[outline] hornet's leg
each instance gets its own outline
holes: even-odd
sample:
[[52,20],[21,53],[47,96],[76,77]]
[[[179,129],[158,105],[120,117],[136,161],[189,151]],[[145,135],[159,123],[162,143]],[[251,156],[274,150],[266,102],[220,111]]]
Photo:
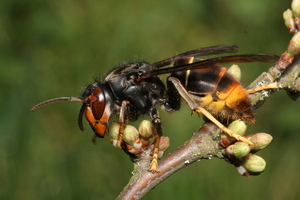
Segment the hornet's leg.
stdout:
[[[157,172],[158,159],[159,145],[161,134],[162,136],[161,120],[157,111],[154,107],[150,112],[150,116],[152,119],[152,123],[154,126],[154,140],[153,145],[154,145],[152,153],[152,159],[150,165],[149,171],[153,173]],[[119,131],[117,145],[115,145],[119,148],[122,148],[125,152],[131,156],[134,156],[134,154],[129,153],[127,149],[126,144],[124,141],[124,132],[126,121],[126,116],[125,118],[127,106],[131,102],[124,100],[122,103],[119,116],[119,122],[120,126]]]
[[273,89],[278,89],[279,87],[277,82],[272,82],[274,83],[270,83],[256,87],[257,88],[247,90],[247,91],[249,94],[257,92],[262,90]]
[[189,106],[194,112],[201,113],[205,116],[216,125],[223,131],[227,133],[230,136],[240,141],[247,143],[251,146],[253,146],[253,143],[245,138],[235,133],[226,127],[220,122],[209,112],[205,109],[201,107],[191,98],[189,94],[177,78],[173,77],[169,77],[167,81],[171,81],[174,85],[183,99],[187,102]]
[[160,138],[162,135],[161,119],[160,119],[158,111],[157,112],[156,108],[153,108],[150,113],[150,115],[152,119],[152,123],[154,126],[154,138],[152,156],[152,160],[150,164],[150,167],[148,171],[153,172],[151,173],[155,173],[157,172],[158,160],[158,156],[159,148]]
[[129,105],[129,101],[123,100],[122,103],[119,116],[119,122],[120,126],[119,130],[118,139],[116,146],[119,148],[121,148],[125,151],[127,151],[126,146],[124,142],[124,136],[125,122],[126,124],[125,117],[125,111],[127,108],[128,103]]

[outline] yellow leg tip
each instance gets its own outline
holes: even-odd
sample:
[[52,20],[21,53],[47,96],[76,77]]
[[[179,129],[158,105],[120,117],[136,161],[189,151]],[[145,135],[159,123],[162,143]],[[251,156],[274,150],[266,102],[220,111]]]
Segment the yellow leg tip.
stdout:
[[154,150],[155,152],[153,154],[151,163],[150,165],[150,169],[148,171],[153,173],[157,173],[158,171],[157,172],[158,160],[158,153],[155,153],[158,152],[158,148],[155,148]]
[[150,169],[148,171],[152,173],[153,173],[153,174],[158,172],[157,169],[157,160],[152,160]]

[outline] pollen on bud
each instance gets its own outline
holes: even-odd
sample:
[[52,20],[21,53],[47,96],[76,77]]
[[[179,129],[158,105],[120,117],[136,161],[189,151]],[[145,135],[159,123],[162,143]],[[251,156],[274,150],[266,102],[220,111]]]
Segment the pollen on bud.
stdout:
[[234,64],[229,68],[228,68],[227,72],[229,73],[235,78],[240,81],[241,79],[241,71],[239,67],[237,66],[239,65]]
[[114,123],[113,121],[109,127],[109,135],[112,136],[110,137],[114,139],[118,139],[120,124],[115,122]]
[[249,135],[248,135],[244,137],[251,141],[252,141],[254,145],[250,150],[255,152],[260,150],[264,148],[270,144],[273,138],[270,134],[264,133],[255,133],[257,134]]
[[243,158],[242,164],[249,173],[253,175],[258,174],[264,171],[266,164],[265,160],[261,157],[250,153],[249,155]]
[[139,133],[138,131],[135,127],[130,125],[126,125],[124,131],[124,141],[128,144],[133,145],[139,138]]
[[243,142],[237,142],[232,145],[228,146],[225,151],[228,154],[233,156],[237,158],[241,158],[247,156],[249,154],[250,150],[250,148],[248,144]]
[[146,140],[150,139],[153,135],[153,126],[151,122],[152,121],[146,120],[144,120],[140,123],[139,128],[140,137]]

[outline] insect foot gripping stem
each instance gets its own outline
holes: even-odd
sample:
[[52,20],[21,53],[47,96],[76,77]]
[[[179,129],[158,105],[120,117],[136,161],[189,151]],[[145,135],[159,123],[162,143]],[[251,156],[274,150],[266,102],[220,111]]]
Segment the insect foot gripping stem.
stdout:
[[[266,163],[264,159],[257,155],[255,155],[258,151],[266,147],[272,140],[272,136],[266,133],[259,133],[243,136],[254,144],[251,147],[246,143],[238,141],[234,138],[228,136],[228,134],[222,133],[221,135],[220,146],[223,147],[222,152],[224,156],[226,161],[234,165],[238,172],[240,174],[244,176],[249,177],[252,175],[258,175],[263,172],[266,166]],[[241,136],[245,134],[247,128],[245,122],[238,120],[236,120],[229,125],[228,129],[232,130],[237,134]]]
[[272,82],[274,83],[269,83],[262,85],[255,87],[257,88],[247,90],[247,91],[249,94],[258,92],[259,91],[271,89],[278,89],[279,87],[277,82]]
[[[160,138],[157,144],[155,144],[155,130],[151,121],[147,120],[143,120],[140,124],[138,129],[130,125],[125,125],[123,136],[123,145],[122,149],[133,158],[136,158],[133,160],[137,160],[143,157],[148,151],[149,157],[151,157],[150,165],[148,171],[153,173],[157,172],[158,159],[162,157],[164,153],[168,148],[170,143],[168,137],[159,137],[158,135],[156,136]],[[121,148],[117,146],[119,139],[119,133],[120,123],[111,123],[109,130],[109,134],[111,137],[110,141],[116,148]],[[155,149],[155,145],[159,146]],[[150,152],[152,152],[152,156],[150,156]]]

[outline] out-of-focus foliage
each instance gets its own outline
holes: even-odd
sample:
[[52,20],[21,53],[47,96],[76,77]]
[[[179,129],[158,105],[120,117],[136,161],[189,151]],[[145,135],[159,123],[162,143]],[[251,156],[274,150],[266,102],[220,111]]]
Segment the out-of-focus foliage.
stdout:
[[[131,176],[132,164],[126,155],[105,140],[98,140],[97,146],[91,143],[92,132],[85,122],[87,133],[81,133],[76,124],[80,103],[66,102],[50,105],[31,114],[30,110],[33,105],[47,99],[60,96],[77,96],[82,88],[92,81],[92,77],[103,77],[111,67],[128,60],[139,58],[146,58],[150,61],[157,61],[185,51],[201,47],[222,44],[235,44],[240,46],[241,53],[267,53],[280,54],[284,51],[291,36],[285,28],[282,18],[283,11],[290,7],[290,1],[279,1],[275,3],[271,0],[261,1],[205,0],[140,1],[136,0],[126,1],[107,0],[99,1],[85,0],[61,1],[57,0],[47,1],[3,0],[0,4],[0,89],[1,93],[0,144],[0,199],[20,199],[24,200],[41,199],[115,199]],[[260,153],[267,162],[266,171],[259,176],[248,179],[239,175],[234,168],[222,160],[214,159],[197,163],[171,177],[148,194],[145,199],[283,199],[293,199],[300,198],[299,187],[300,144],[299,131],[299,102],[292,102],[283,91],[275,94],[267,100],[264,106],[256,111],[257,124],[248,128],[248,134],[263,131],[272,134],[274,139],[271,145]],[[187,140],[202,122],[196,115],[191,117],[188,108],[174,114],[162,114],[165,133],[171,140],[170,152]],[[243,83],[247,84],[271,65],[246,64],[241,66]]]

